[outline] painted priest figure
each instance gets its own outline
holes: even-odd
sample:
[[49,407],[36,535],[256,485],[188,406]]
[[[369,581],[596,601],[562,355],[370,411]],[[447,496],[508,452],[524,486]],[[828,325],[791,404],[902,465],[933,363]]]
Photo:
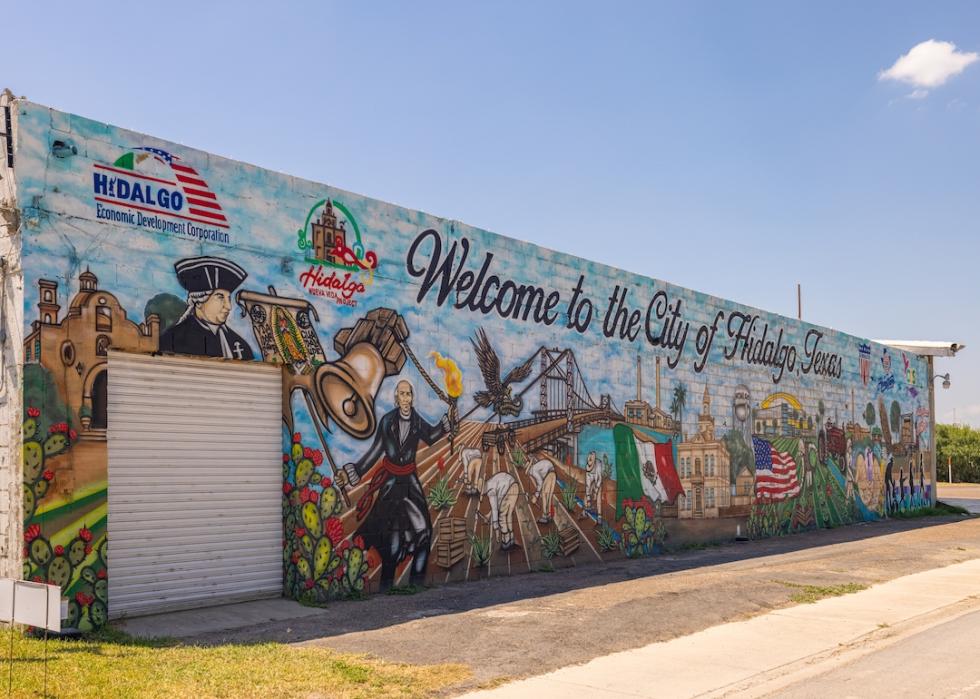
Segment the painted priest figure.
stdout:
[[356,515],[361,523],[357,532],[364,540],[367,547],[375,547],[382,560],[380,588],[384,592],[393,585],[397,566],[411,556],[409,585],[423,585],[432,535],[432,527],[427,500],[417,474],[416,454],[420,441],[430,446],[449,431],[448,415],[444,415],[436,426],[429,424],[413,408],[414,395],[412,384],[402,379],[395,387],[395,409],[381,417],[372,446],[358,462],[346,464],[335,476],[342,487],[348,482],[354,486],[381,458],[381,464],[370,480],[368,490],[357,502]]
[[179,320],[161,334],[159,347],[160,351],[173,353],[246,360],[254,359],[253,352],[246,340],[225,324],[232,308],[232,292],[244,282],[247,274],[240,266],[227,260],[214,257],[197,257],[180,260],[174,265],[178,281],[187,292],[187,308]]

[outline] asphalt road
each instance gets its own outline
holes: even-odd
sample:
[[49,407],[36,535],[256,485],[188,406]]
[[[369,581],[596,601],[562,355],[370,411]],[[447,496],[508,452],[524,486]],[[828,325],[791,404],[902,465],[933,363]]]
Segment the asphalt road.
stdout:
[[980,514],[980,484],[954,483],[950,484],[941,482],[937,484],[937,496],[939,500],[951,505],[956,505],[964,508],[968,511],[975,514]]
[[980,632],[980,612],[973,612],[929,629],[791,687],[786,687],[771,696],[793,699],[822,699],[829,696],[843,699],[885,696],[895,699],[906,697],[940,697],[955,699],[980,696],[980,665],[978,661],[976,640]]
[[256,624],[245,629],[200,634],[186,640],[208,643],[271,641],[311,643],[349,652],[367,653],[387,660],[414,663],[460,662],[472,667],[473,679],[457,691],[507,679],[535,675],[612,653],[682,636],[729,621],[747,618],[793,604],[790,598],[799,590],[786,583],[826,586],[853,583],[868,585],[980,556],[980,518],[952,517],[876,522],[771,539],[686,551],[645,559],[440,586],[409,596],[374,596],[365,601],[333,604],[312,616]]

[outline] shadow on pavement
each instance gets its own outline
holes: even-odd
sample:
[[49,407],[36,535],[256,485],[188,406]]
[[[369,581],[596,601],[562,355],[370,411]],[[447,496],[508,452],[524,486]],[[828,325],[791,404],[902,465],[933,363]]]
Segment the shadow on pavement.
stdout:
[[[696,549],[679,550],[644,559],[624,559],[604,564],[591,564],[544,573],[518,574],[477,581],[452,583],[429,588],[410,595],[374,595],[361,600],[335,602],[323,608],[312,609],[284,600],[254,602],[160,616],[159,636],[174,632],[189,642],[210,644],[231,642],[280,641],[293,643],[391,627],[416,620],[457,613],[620,582],[711,566],[754,560],[769,556],[802,552],[810,559],[834,555],[827,547],[922,529],[946,526],[974,518],[959,516],[871,522],[754,541],[728,542]],[[275,618],[255,619],[260,613],[242,615],[252,617],[251,621],[236,619],[236,611],[245,611],[248,605],[295,605],[295,615],[289,606]],[[154,635],[154,618],[134,619],[141,636]],[[185,615],[191,627],[178,633],[172,630],[180,627],[180,615]],[[213,622],[201,628],[200,615],[214,616]]]

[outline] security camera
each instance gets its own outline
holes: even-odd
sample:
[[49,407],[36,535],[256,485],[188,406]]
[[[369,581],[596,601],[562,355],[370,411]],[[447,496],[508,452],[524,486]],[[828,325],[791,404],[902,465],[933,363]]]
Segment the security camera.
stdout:
[[51,146],[51,153],[58,158],[65,158],[71,156],[76,155],[78,151],[76,146],[61,140],[55,140]]

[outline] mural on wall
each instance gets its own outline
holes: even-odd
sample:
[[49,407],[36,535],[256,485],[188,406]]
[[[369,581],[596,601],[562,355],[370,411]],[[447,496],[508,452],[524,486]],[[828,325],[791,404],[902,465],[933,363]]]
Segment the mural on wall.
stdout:
[[215,257],[204,256],[180,260],[174,266],[179,283],[187,292],[187,307],[181,317],[160,335],[159,349],[163,352],[244,360],[253,360],[253,352],[247,341],[225,324],[232,309],[232,293],[245,281],[247,274],[242,268],[230,261]]
[[[28,384],[24,406],[36,423],[25,431],[25,513],[26,575],[56,581],[75,598],[74,618],[91,628],[104,622],[107,612],[106,455],[108,348],[145,353],[163,352],[275,363],[283,367],[283,555],[285,595],[316,603],[400,586],[471,579],[659,553],[672,544],[746,534],[761,538],[882,517],[930,504],[928,394],[922,360],[856,338],[333,189],[158,143],[119,152],[118,143],[144,142],[147,138],[76,118],[71,137],[88,143],[87,160],[64,163],[21,157],[25,203],[44,198],[47,212],[29,220],[24,252],[29,327],[25,344]],[[28,105],[21,119],[46,135],[53,113]],[[20,145],[24,153],[45,153],[44,138]],[[61,286],[76,293],[64,313],[58,300]],[[129,319],[125,308],[144,310],[143,321]]]

